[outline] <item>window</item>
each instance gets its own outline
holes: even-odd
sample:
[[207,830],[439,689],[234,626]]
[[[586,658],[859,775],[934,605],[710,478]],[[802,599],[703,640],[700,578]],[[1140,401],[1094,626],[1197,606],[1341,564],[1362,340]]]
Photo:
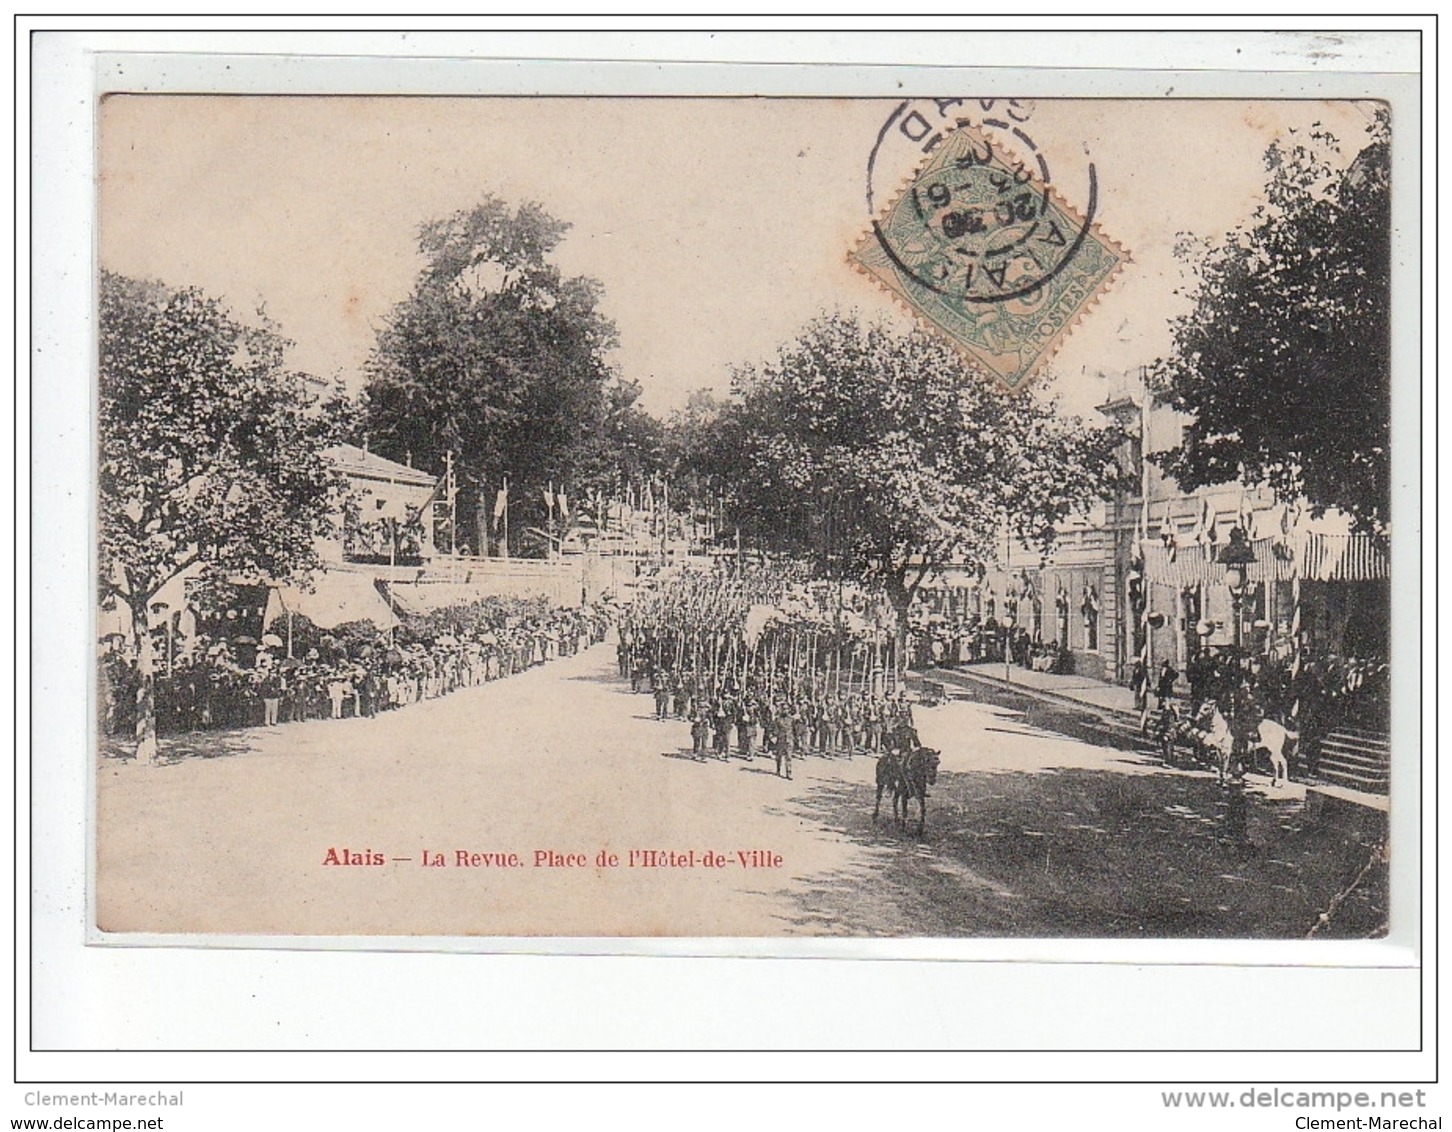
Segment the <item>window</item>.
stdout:
[[1081,607],[1084,622],[1085,636],[1085,646],[1088,651],[1099,651],[1099,620],[1100,604],[1096,589],[1092,585],[1087,587]]

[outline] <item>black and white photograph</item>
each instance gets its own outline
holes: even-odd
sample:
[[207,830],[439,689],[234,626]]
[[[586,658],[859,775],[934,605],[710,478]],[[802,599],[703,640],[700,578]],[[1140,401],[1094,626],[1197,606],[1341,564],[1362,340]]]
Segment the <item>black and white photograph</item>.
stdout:
[[1369,99],[992,99],[959,91],[937,98],[106,96],[98,110],[94,926],[101,936],[759,937],[1368,940],[1389,931],[1391,656],[1392,417],[1391,151],[1401,140],[1389,104]]

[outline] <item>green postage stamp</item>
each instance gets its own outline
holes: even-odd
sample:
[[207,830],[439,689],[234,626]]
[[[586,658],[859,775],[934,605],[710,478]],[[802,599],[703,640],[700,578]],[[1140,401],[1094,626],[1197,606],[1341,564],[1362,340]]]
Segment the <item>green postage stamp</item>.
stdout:
[[970,124],[949,132],[850,255],[853,261],[1010,389],[1022,389],[1130,258],[1127,252],[1095,226],[1097,184],[1091,173],[1083,216],[1055,194],[1046,158],[1022,128],[1010,127],[1022,157]]

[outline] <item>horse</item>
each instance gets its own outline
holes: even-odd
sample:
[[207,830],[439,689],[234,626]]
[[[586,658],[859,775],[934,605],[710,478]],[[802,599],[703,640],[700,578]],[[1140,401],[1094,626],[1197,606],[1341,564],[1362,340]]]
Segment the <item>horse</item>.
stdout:
[[940,751],[916,745],[903,751],[889,751],[879,758],[876,769],[877,793],[873,819],[878,821],[881,798],[885,789],[892,790],[893,814],[900,828],[905,830],[911,801],[916,798],[919,808],[918,837],[922,836],[925,828],[926,802],[929,786],[935,784],[940,761]]
[[1215,760],[1219,782],[1223,785],[1227,776],[1234,743],[1228,721],[1214,701],[1206,701],[1195,716],[1192,726],[1192,736],[1202,749],[1210,753]]
[[903,764],[907,752],[919,745],[917,733],[912,727],[904,722],[890,728],[884,736],[883,753],[878,759],[875,769],[876,795],[873,817],[874,823],[879,819],[881,799],[885,791],[891,790],[894,801],[894,810],[896,814],[896,799],[903,790],[902,779]]
[[920,746],[916,746],[905,755],[900,778],[902,793],[894,796],[894,811],[896,815],[899,797],[901,798],[902,812],[899,820],[900,828],[905,828],[910,800],[916,797],[920,810],[917,834],[921,838],[924,833],[928,787],[936,782],[940,759],[940,751]]
[[[1214,701],[1206,701],[1196,718],[1198,742],[1216,755],[1219,781],[1224,784],[1234,746],[1234,741],[1228,721]],[[1254,743],[1248,744],[1247,756],[1258,750],[1265,750],[1270,759],[1272,770],[1272,789],[1283,785],[1288,779],[1287,749],[1299,739],[1299,734],[1272,719],[1267,718],[1260,721]]]
[[1270,758],[1272,766],[1272,787],[1284,784],[1288,779],[1288,768],[1287,749],[1299,740],[1299,732],[1294,732],[1272,719],[1261,720],[1258,731],[1259,747],[1265,750]]

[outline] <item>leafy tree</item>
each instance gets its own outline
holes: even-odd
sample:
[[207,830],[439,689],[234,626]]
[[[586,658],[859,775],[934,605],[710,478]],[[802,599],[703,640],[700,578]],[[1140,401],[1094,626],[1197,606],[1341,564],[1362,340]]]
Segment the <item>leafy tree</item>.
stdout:
[[1157,367],[1161,396],[1191,417],[1180,446],[1159,460],[1187,489],[1226,482],[1268,483],[1283,501],[1307,499],[1316,514],[1337,506],[1374,535],[1385,537],[1389,516],[1390,454],[1390,218],[1388,117],[1379,112],[1368,130],[1368,142],[1348,168],[1337,168],[1335,139],[1318,128],[1305,139],[1273,144],[1266,152],[1266,199],[1249,221],[1213,246],[1184,254],[1198,276],[1194,310],[1174,325],[1174,354]]
[[336,376],[320,404],[318,411],[325,419],[330,430],[339,443],[361,444],[366,437],[367,411],[366,401],[361,395],[355,396],[340,376]]
[[685,408],[672,412],[664,428],[662,452],[663,462],[673,485],[679,487],[685,499],[702,502],[714,497],[714,487],[706,476],[701,454],[711,452],[721,415],[727,404],[708,389],[698,389],[689,394]]
[[581,502],[598,494],[603,497],[622,496],[629,484],[641,485],[655,478],[665,469],[665,426],[638,404],[642,386],[634,380],[616,379],[604,389],[603,414],[595,431],[584,437],[572,459],[570,481]]
[[314,538],[327,532],[335,479],[319,452],[335,438],[331,418],[319,413],[302,377],[283,369],[285,342],[270,325],[250,326],[238,322],[219,301],[191,288],[177,290],[103,271],[100,290],[99,406],[100,428],[99,501],[101,598],[124,601],[130,612],[140,678],[137,705],[138,760],[151,762],[156,751],[153,682],[155,661],[150,625],[151,606],[163,587],[185,573],[196,588],[225,587],[241,578],[285,579],[315,567]]
[[1005,528],[1032,546],[1051,547],[1058,522],[1118,486],[1114,449],[1122,438],[1114,428],[1091,428],[1027,396],[1007,394],[989,385],[940,339],[918,331],[899,337],[880,326],[863,327],[849,317],[821,317],[764,369],[743,369],[734,374],[732,394],[697,461],[725,496],[744,537],[769,550],[812,559],[822,574],[878,579],[902,618],[919,586],[934,571],[954,559],[993,561]]
[[367,428],[374,451],[441,471],[448,453],[455,454],[460,477],[460,535],[484,550],[494,495],[506,473],[520,490],[512,495],[521,509],[510,531],[522,534],[543,510],[539,488],[572,481],[575,460],[597,443],[611,414],[611,396],[630,396],[611,388],[613,376],[604,356],[615,343],[614,327],[597,309],[602,289],[594,279],[565,277],[549,259],[570,227],[531,202],[515,210],[489,195],[477,207],[422,225],[418,246],[425,262],[411,294],[391,311],[366,367]]

